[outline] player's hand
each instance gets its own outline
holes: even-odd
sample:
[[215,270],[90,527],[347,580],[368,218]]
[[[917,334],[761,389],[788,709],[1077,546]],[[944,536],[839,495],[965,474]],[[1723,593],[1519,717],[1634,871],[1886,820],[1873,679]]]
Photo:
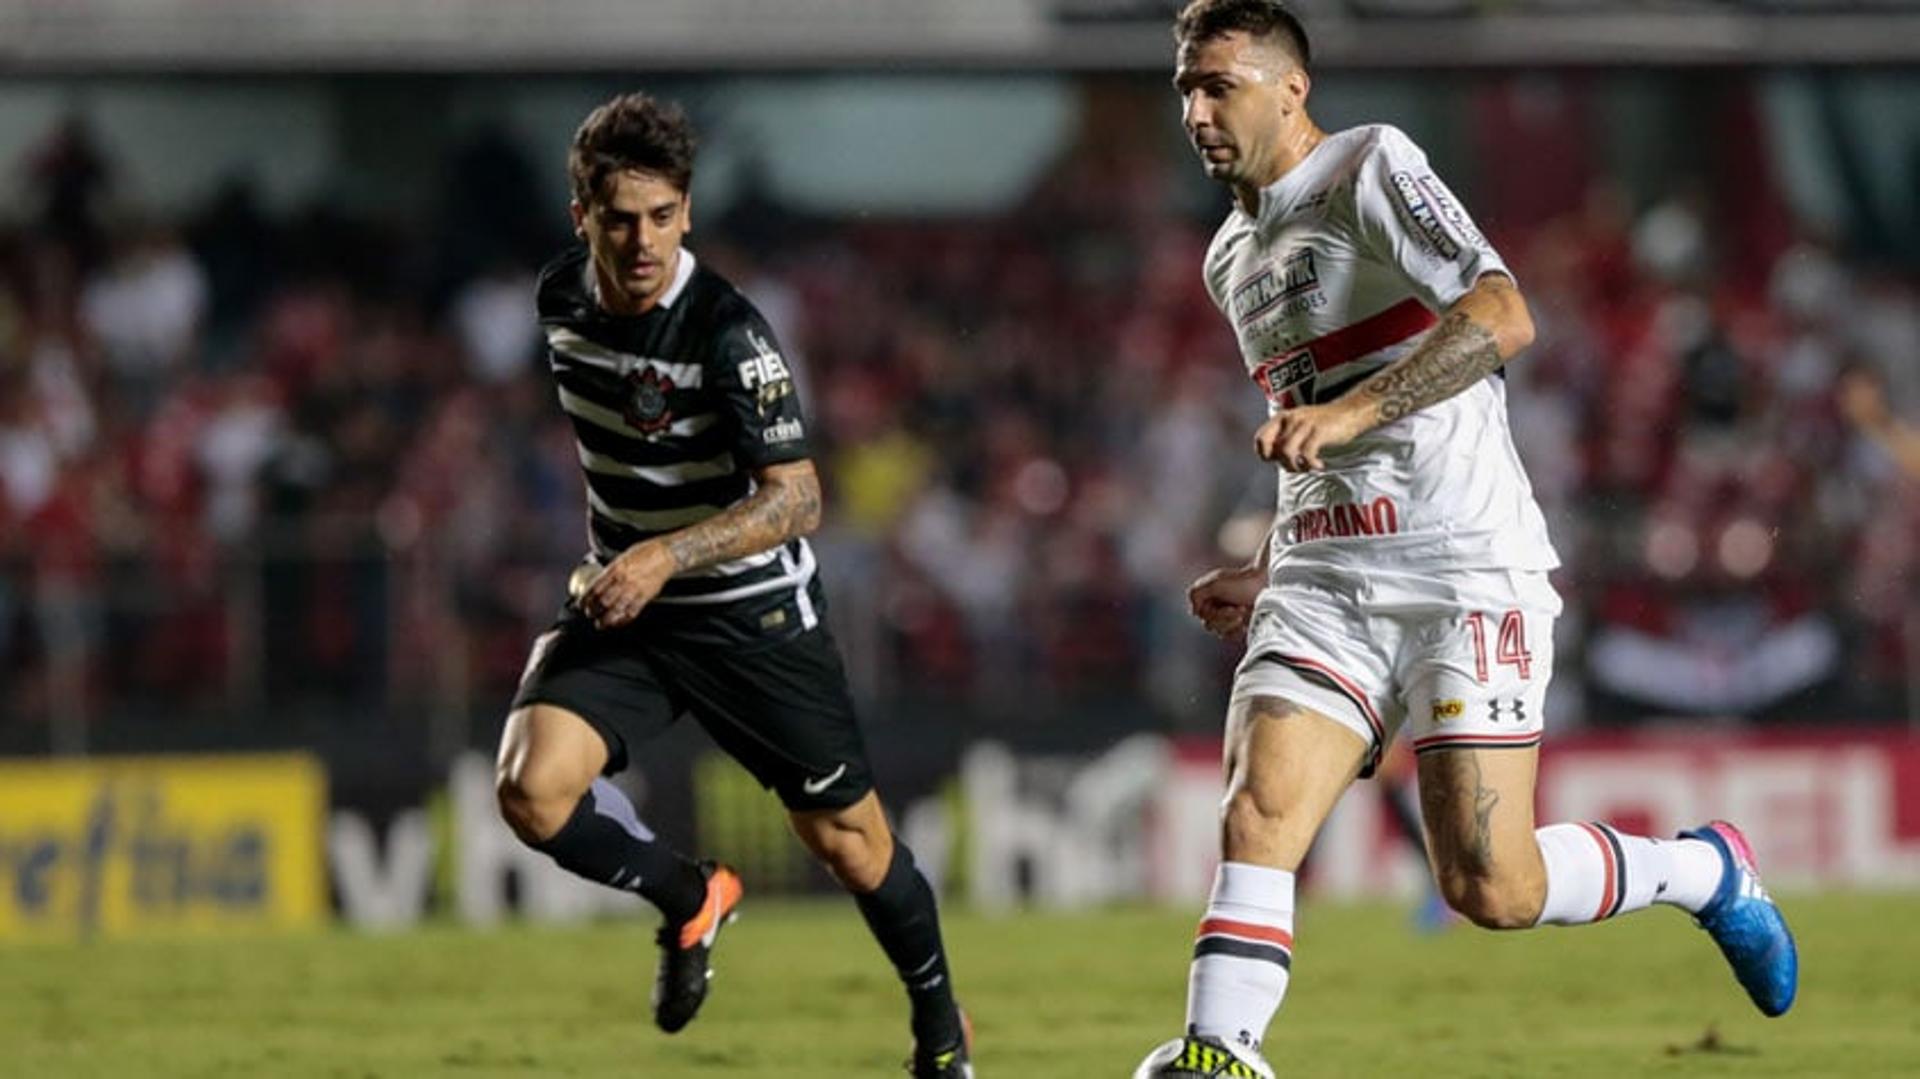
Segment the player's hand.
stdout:
[[672,556],[662,544],[644,541],[629,548],[607,566],[585,590],[578,602],[578,608],[602,630],[629,623],[658,594],[675,571]]
[[1256,598],[1266,584],[1266,572],[1261,566],[1249,566],[1214,569],[1201,577],[1190,587],[1188,597],[1193,615],[1214,635],[1231,640],[1239,638],[1246,630]]
[[1267,420],[1255,435],[1256,451],[1262,459],[1278,463],[1282,469],[1293,473],[1324,469],[1323,451],[1344,445],[1366,431],[1371,426],[1362,410],[1343,400],[1323,405],[1306,405],[1283,410]]

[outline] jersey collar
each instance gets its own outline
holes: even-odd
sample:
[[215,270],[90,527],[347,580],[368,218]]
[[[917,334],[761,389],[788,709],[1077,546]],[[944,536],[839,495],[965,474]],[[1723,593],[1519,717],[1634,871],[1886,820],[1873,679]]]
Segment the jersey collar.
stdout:
[[685,290],[695,271],[696,261],[694,254],[683,246],[678,249],[677,254],[675,277],[668,289],[660,298],[656,307],[663,308],[670,308]]
[[1270,222],[1290,211],[1309,187],[1309,167],[1327,144],[1345,132],[1335,132],[1327,135],[1306,154],[1294,167],[1261,190],[1255,220],[1259,222]]

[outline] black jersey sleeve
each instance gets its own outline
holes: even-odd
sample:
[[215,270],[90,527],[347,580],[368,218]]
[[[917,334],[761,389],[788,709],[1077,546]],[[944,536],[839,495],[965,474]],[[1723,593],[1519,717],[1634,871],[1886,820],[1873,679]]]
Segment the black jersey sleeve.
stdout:
[[723,319],[715,339],[712,375],[725,421],[731,429],[732,451],[740,466],[751,469],[811,457],[807,426],[792,370],[767,322],[749,305],[741,303]]

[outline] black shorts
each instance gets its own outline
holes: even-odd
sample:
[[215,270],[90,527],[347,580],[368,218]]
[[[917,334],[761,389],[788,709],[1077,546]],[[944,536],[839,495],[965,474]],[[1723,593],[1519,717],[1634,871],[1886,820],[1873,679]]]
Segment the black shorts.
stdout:
[[512,708],[538,703],[552,704],[577,713],[598,730],[608,747],[607,775],[625,769],[633,749],[666,730],[681,714],[691,714],[714,740],[793,810],[843,808],[863,798],[873,785],[839,650],[825,625],[752,648],[684,639],[664,632],[648,618],[604,632],[569,607],[535,644]]

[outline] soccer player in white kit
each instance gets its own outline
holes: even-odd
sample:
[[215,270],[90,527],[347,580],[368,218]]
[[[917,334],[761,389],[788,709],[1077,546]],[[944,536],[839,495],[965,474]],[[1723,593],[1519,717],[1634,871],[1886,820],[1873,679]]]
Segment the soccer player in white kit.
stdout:
[[1748,844],[1733,825],[1715,821],[1668,841],[1628,835],[1599,822],[1534,825],[1534,788],[1558,597],[1546,576],[1558,563],[1509,434],[1500,367],[1532,341],[1532,323],[1513,276],[1408,136],[1385,124],[1324,133],[1307,114],[1309,43],[1299,21],[1277,0],[1192,0],[1175,24],[1184,126],[1209,175],[1229,187],[1235,205],[1210,246],[1203,271],[1212,297],[1233,326],[1249,376],[1269,402],[1255,448],[1281,469],[1275,530],[1254,565],[1211,571],[1191,588],[1192,611],[1217,635],[1247,638],[1226,718],[1222,859],[1192,953],[1185,1035],[1154,1050],[1137,1077],[1272,1076],[1258,1049],[1288,984],[1294,940],[1294,873],[1333,804],[1403,727],[1414,746],[1431,863],[1443,896],[1463,916],[1488,929],[1590,923],[1661,902],[1689,910],[1712,935],[1757,1006],[1775,1016],[1791,1005],[1798,976],[1792,935],[1758,881]]

